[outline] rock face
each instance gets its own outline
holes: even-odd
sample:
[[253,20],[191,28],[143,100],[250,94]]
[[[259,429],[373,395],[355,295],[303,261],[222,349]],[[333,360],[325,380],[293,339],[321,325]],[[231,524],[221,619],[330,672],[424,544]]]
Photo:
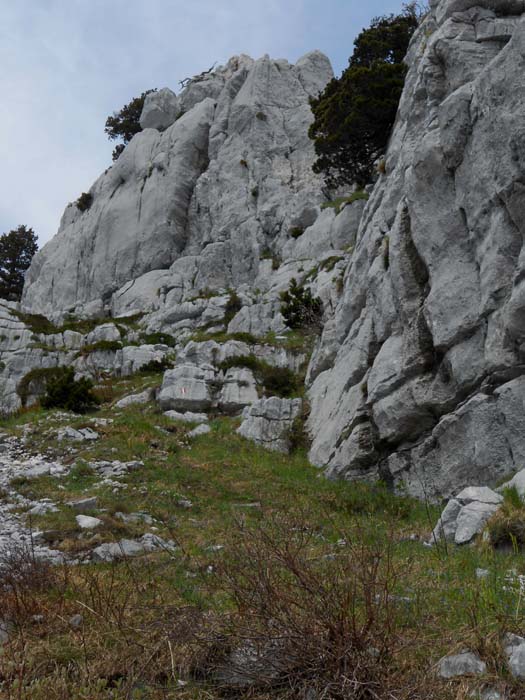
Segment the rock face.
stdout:
[[[36,255],[26,280],[23,304],[47,316],[63,315],[67,311],[98,314],[113,307],[122,310],[121,296],[133,297],[132,287],[139,283],[143,295],[155,295],[159,287],[170,296],[168,306],[181,302],[185,286],[210,289],[236,287],[243,283],[253,283],[259,272],[261,253],[280,236],[285,240],[291,225],[309,226],[316,219],[315,205],[322,200],[322,181],[312,173],[313,149],[306,132],[312,117],[308,99],[319,92],[333,75],[329,60],[319,52],[311,52],[292,66],[286,61],[264,57],[256,61],[246,56],[235,57],[212,73],[194,78],[178,98],[169,89],[147,95],[141,121],[146,128],[135,136],[114,165],[106,171],[92,187],[93,202],[89,210],[82,213],[73,203],[66,208],[58,234]],[[133,282],[152,271],[147,281]],[[143,312],[145,299],[138,301]]]
[[360,478],[378,475],[420,497],[450,496],[466,484],[490,484],[522,467],[525,455],[525,379],[522,360],[525,335],[525,295],[523,237],[525,230],[525,132],[522,124],[525,110],[525,28],[522,17],[523,4],[493,0],[433,0],[430,11],[414,37],[408,55],[409,72],[386,158],[386,173],[379,178],[360,223],[354,253],[344,275],[344,292],[332,320],[326,327],[310,373],[312,461],[333,476]]

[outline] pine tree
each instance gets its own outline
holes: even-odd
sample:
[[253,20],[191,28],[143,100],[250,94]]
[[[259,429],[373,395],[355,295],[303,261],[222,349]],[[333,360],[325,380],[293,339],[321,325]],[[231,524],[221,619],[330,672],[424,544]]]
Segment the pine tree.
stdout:
[[29,267],[32,259],[38,248],[36,236],[33,230],[21,224],[16,228],[0,236],[0,298],[12,301],[17,301],[21,299],[24,283],[25,272]]

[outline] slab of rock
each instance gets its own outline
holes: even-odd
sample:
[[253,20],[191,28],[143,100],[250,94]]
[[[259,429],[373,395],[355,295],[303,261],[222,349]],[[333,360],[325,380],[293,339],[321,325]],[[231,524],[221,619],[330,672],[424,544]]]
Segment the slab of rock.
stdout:
[[211,432],[211,430],[210,426],[205,424],[201,424],[189,432],[188,435],[189,438],[193,438],[205,435]]
[[59,430],[57,436],[58,441],[69,440],[81,442],[84,441],[91,441],[99,439],[99,434],[90,428],[84,428],[76,429],[70,426],[68,426]]
[[300,415],[302,407],[302,399],[287,399],[276,397],[261,399],[252,405],[245,408],[243,412],[243,421],[237,432],[246,438],[271,450],[285,453],[289,451],[290,447],[289,433],[296,417]]
[[159,537],[150,534],[146,534],[141,538],[137,540],[122,539],[118,542],[109,543],[105,543],[95,548],[92,553],[92,560],[96,562],[109,562],[124,558],[132,557],[162,549],[174,549],[174,543],[166,541]]
[[499,508],[503,500],[502,496],[487,487],[468,487],[460,491],[457,496],[448,502],[432,534],[432,541],[437,541],[441,539],[461,545],[469,542],[478,534],[482,532],[488,520]]
[[58,511],[58,509],[55,504],[48,502],[41,502],[32,507],[28,512],[29,515],[34,515],[39,516]]
[[471,502],[462,508],[457,518],[454,542],[459,545],[468,543],[478,534],[483,530],[487,522],[490,518],[498,509],[498,505],[476,502]]
[[96,509],[98,500],[95,496],[67,502],[67,505],[71,507],[75,512],[80,513],[84,513],[88,511]]
[[240,367],[229,368],[225,375],[223,386],[218,401],[218,406],[221,411],[225,413],[235,413],[241,410],[246,406],[250,405],[258,401],[258,395],[255,378],[252,371],[246,368]]
[[163,410],[173,409],[184,412],[189,411],[194,411],[198,412],[209,409],[212,405],[214,384],[216,373],[214,368],[210,365],[197,366],[188,364],[184,364],[165,372],[161,389],[158,398],[160,405]]
[[80,514],[75,517],[78,526],[82,529],[90,530],[95,528],[101,525],[104,522],[98,518],[81,514]]
[[525,639],[515,634],[508,633],[505,637],[503,642],[505,651],[508,659],[508,663],[512,676],[521,680],[525,680]]
[[446,656],[441,659],[438,664],[438,675],[444,679],[448,679],[472,675],[481,675],[485,673],[487,668],[485,662],[481,660],[479,656],[472,652],[464,652],[459,654]]
[[124,408],[131,405],[142,405],[147,403],[153,400],[155,395],[155,389],[150,388],[138,393],[129,395],[124,397],[115,403],[115,407],[120,408]]
[[208,415],[203,413],[195,413],[190,411],[182,412],[171,410],[164,412],[164,415],[172,420],[184,422],[189,423],[194,423],[203,424],[208,422]]

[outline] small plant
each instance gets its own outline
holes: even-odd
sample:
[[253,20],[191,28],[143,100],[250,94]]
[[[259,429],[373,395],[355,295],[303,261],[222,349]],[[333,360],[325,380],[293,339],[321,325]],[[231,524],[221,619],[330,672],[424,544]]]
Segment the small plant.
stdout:
[[386,235],[383,240],[382,252],[384,269],[387,270],[389,269],[390,259],[389,260],[390,255],[389,246],[389,237],[390,236]]
[[280,309],[287,326],[292,329],[303,329],[307,328],[319,330],[321,325],[323,309],[321,300],[317,297],[313,296],[311,290],[299,284],[295,278],[292,278],[289,288],[287,291],[281,293],[280,297],[282,303]]
[[151,360],[140,367],[140,374],[147,374],[163,372],[173,367],[173,365],[166,356],[161,360]]
[[229,299],[226,305],[225,310],[225,316],[224,321],[227,325],[233,318],[242,308],[242,302],[240,298],[234,290],[230,290],[229,295]]
[[259,190],[258,186],[256,186],[252,188],[251,193],[252,197],[257,198],[259,195]]
[[122,344],[120,341],[110,340],[100,340],[95,343],[89,344],[83,347],[79,352],[77,356],[86,356],[92,353],[97,352],[115,352],[122,349]]
[[219,364],[219,369],[225,372],[232,367],[243,367],[251,370],[259,384],[263,386],[268,395],[273,395],[287,398],[293,396],[297,396],[301,389],[301,384],[297,375],[292,372],[288,367],[276,367],[259,359],[254,355],[246,355],[244,356],[230,357]]
[[267,115],[260,111],[255,114],[256,118],[261,121],[267,121]]
[[88,211],[93,202],[93,195],[90,193],[83,192],[80,196],[75,203],[76,207],[82,212]]
[[386,161],[384,157],[383,157],[378,160],[376,165],[376,169],[379,174],[386,174]]
[[73,368],[69,367],[60,367],[54,376],[48,379],[46,386],[46,392],[41,401],[41,405],[45,408],[61,408],[82,414],[93,408],[99,404],[99,400],[92,391],[93,385],[89,379],[82,377],[78,380],[75,380],[75,374]]
[[305,230],[304,228],[299,226],[295,226],[295,227],[290,228],[289,233],[291,237],[295,239],[299,238],[303,234]]
[[142,333],[140,337],[141,337],[141,341],[145,344],[158,345],[156,344],[166,345],[169,347],[175,347],[176,341],[174,337],[168,334],[159,332],[153,333]]
[[241,158],[239,162],[242,167],[247,168],[248,168],[248,164],[246,160]]
[[336,211],[336,215],[340,213],[341,209],[345,206],[353,203],[359,200],[363,200],[367,201],[369,198],[369,194],[363,190],[357,190],[350,195],[336,198],[322,203],[320,207],[322,211],[323,210],[328,208],[332,208]]

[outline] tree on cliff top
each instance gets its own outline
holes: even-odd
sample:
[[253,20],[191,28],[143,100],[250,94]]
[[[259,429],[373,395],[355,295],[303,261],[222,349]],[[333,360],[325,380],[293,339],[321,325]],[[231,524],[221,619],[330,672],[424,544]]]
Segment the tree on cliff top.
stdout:
[[19,301],[22,295],[25,273],[29,267],[32,259],[38,248],[36,235],[33,230],[21,224],[16,228],[0,236],[0,298],[12,301]]
[[410,39],[419,22],[415,6],[407,6],[401,14],[375,18],[369,27],[360,33],[354,43],[354,51],[345,70],[340,78],[333,78],[319,97],[310,101],[314,119],[309,131],[310,138],[314,140],[315,150],[318,157],[313,167],[314,171],[324,175],[327,185],[331,187],[355,183],[362,187],[370,180],[374,161],[385,151],[395,118],[405,79],[406,67],[403,63]]
[[104,130],[110,140],[120,139],[124,142],[117,145],[113,152],[113,160],[117,160],[125,145],[132,139],[134,135],[142,130],[139,122],[146,96],[150,93],[155,91],[153,88],[144,92],[138,97],[134,98],[120,110],[107,118]]

